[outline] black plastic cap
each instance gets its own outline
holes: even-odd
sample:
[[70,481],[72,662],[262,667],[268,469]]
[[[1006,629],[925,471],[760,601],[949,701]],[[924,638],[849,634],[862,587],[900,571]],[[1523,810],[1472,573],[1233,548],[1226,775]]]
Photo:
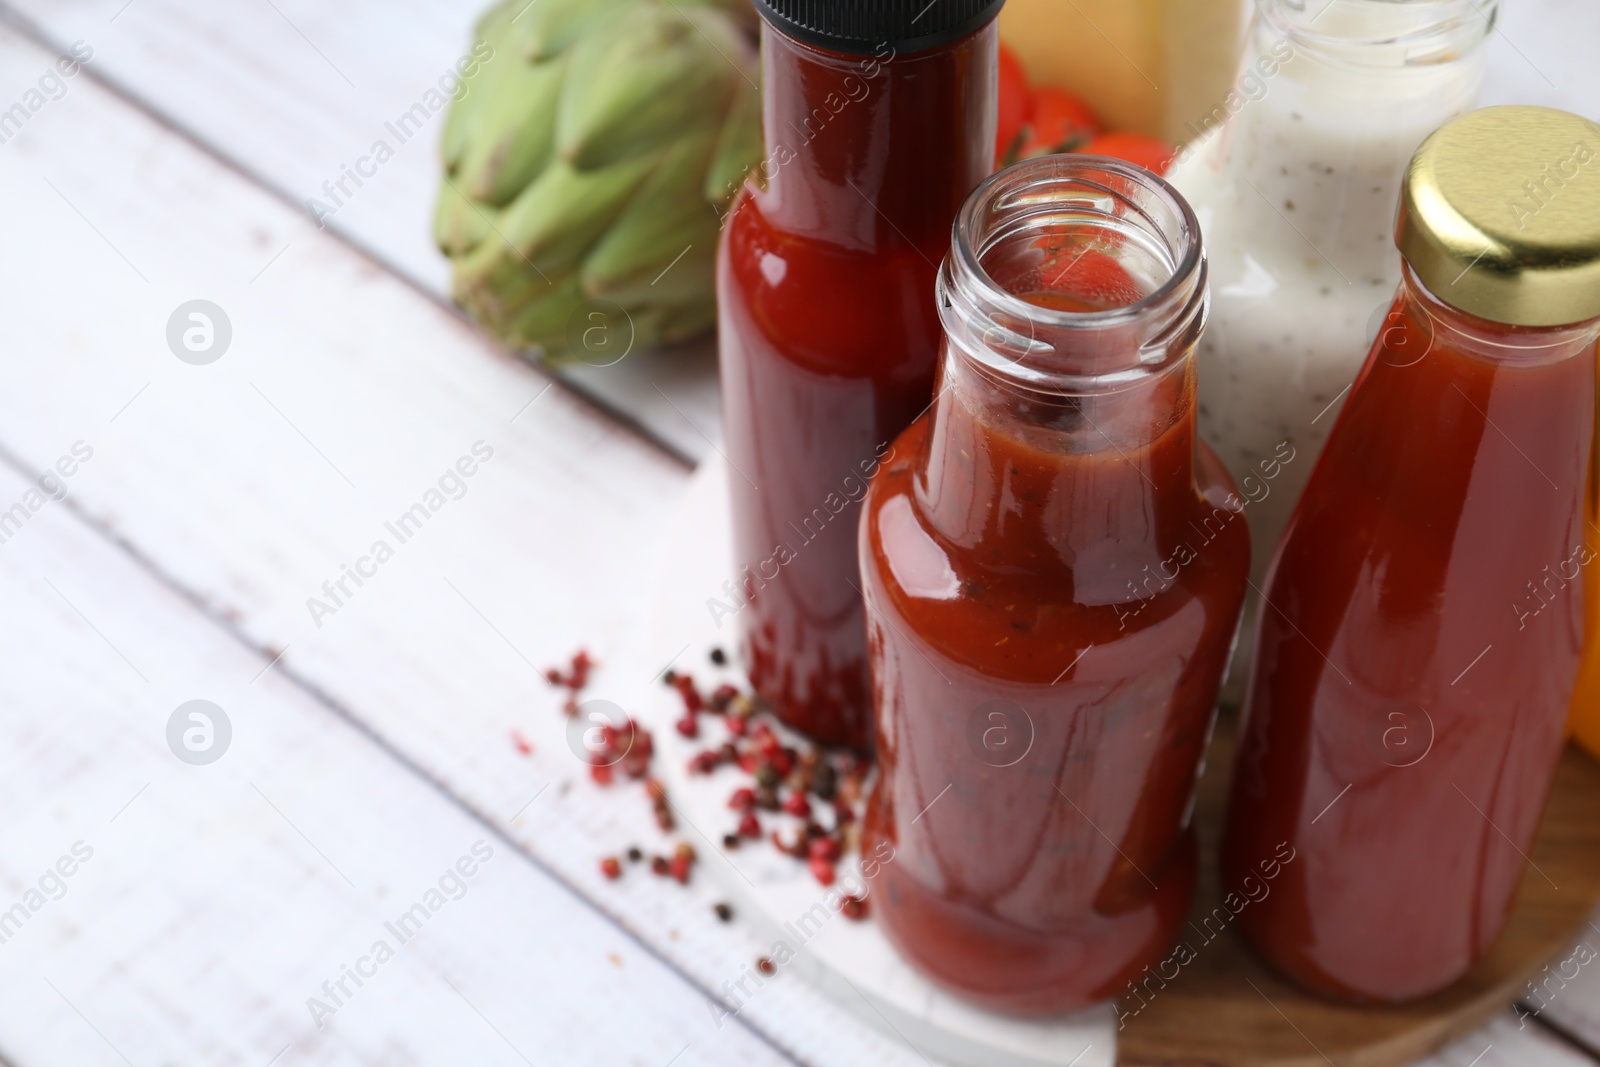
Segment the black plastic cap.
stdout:
[[755,0],[755,6],[775,29],[802,42],[837,52],[862,55],[881,55],[886,47],[897,53],[919,52],[952,43],[980,28],[997,15],[1004,0]]

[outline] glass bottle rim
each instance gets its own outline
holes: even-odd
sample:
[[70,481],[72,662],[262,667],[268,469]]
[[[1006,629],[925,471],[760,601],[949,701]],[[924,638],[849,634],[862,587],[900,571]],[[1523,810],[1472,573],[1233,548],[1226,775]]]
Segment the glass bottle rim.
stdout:
[[[939,309],[948,336],[969,356],[1018,384],[1069,391],[1091,391],[1148,377],[1187,353],[1203,327],[1209,306],[1205,255],[1198,218],[1185,198],[1161,176],[1130,162],[1106,156],[1072,153],[1027,159],[988,176],[968,197],[954,223],[951,249],[938,278]],[[1052,204],[1083,203],[1090,198],[1100,199],[1106,234],[1126,233],[1129,223],[1143,232],[1147,248],[1161,252],[1164,278],[1135,300],[1096,310],[1067,310],[1042,306],[1021,297],[996,280],[985,263],[985,255],[1031,221],[1049,214]],[[1075,369],[1050,341],[1113,336],[1129,355],[1122,365]],[[1062,186],[1078,190],[1077,200],[1035,194]]]
[[[1386,68],[1396,64],[1362,60],[1380,51],[1402,49],[1406,57],[1403,67],[1453,61],[1487,40],[1498,22],[1501,0],[1254,0],[1260,23],[1279,37],[1325,59],[1335,59],[1348,66]],[[1362,35],[1316,26],[1321,17],[1338,7],[1353,9],[1362,4],[1372,13],[1421,13],[1426,9],[1436,9],[1436,18],[1407,26],[1398,19],[1392,30]]]

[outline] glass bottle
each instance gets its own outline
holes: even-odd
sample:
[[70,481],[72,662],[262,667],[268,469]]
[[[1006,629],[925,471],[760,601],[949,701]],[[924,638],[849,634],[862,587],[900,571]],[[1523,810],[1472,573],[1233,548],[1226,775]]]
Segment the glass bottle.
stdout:
[[917,968],[959,993],[1000,1011],[1055,1012],[1110,997],[1167,950],[1188,909],[1197,871],[1191,813],[1196,775],[1245,593],[1250,538],[1230,476],[1196,435],[1193,348],[1206,320],[1206,265],[1193,213],[1161,179],[1131,164],[1083,154],[1026,160],[987,180],[964,206],[938,284],[945,339],[935,405],[902,434],[868,491],[860,532],[880,770],[866,817],[863,852],[896,857],[881,868],[878,914],[888,936]]
[[[1493,25],[1499,0],[1260,0],[1237,85],[1190,130],[1205,137],[1181,153],[1167,177],[1195,206],[1211,261],[1213,312],[1198,355],[1201,367],[1200,428],[1244,490],[1255,546],[1251,580],[1259,589],[1269,557],[1314,465],[1338,408],[1401,275],[1391,236],[1395,193],[1412,152],[1438,126],[1474,105],[1482,76],[1485,40]],[[1254,632],[1255,596],[1247,607],[1246,632]],[[1247,646],[1235,673],[1242,683]]]
[[994,21],[1001,0],[899,0],[866,7],[843,0],[761,0],[766,159],[735,202],[724,228],[718,271],[719,343],[742,653],[754,687],[784,722],[826,743],[870,747],[865,638],[857,579],[855,528],[861,496],[896,434],[928,404],[940,333],[932,293],[936,266],[963,198],[993,168],[998,50]]
[[1318,993],[1367,1001],[1398,1001],[1426,995],[1461,977],[1495,941],[1507,918],[1558,762],[1579,660],[1587,570],[1598,565],[1585,543],[1585,495],[1595,414],[1595,347],[1600,321],[1600,127],[1544,107],[1494,107],[1470,113],[1444,126],[1420,147],[1404,181],[1396,240],[1406,264],[1401,287],[1273,559],[1238,750],[1222,859],[1225,885],[1285,846],[1294,853],[1266,897],[1243,911],[1237,923],[1257,952],[1284,974]]
[[[1585,646],[1569,716],[1568,728],[1573,738],[1592,755],[1600,758],[1600,568],[1586,568],[1583,579],[1585,606],[1584,630]],[[1585,537],[1589,553],[1600,556],[1600,435],[1596,436],[1595,453],[1591,457],[1585,509],[1586,519]]]

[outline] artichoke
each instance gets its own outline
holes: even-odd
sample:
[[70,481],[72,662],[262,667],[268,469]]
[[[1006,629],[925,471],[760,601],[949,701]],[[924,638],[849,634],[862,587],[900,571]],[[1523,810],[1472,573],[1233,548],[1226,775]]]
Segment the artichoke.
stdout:
[[682,339],[706,330],[715,322],[714,263],[720,220],[744,176],[761,158],[759,73],[749,0],[508,0],[488,10],[477,27],[477,38],[494,49],[451,106],[442,135],[443,176],[435,218],[435,240],[452,262],[454,298],[486,328],[515,347],[538,347],[550,358],[581,356],[585,324],[597,310],[626,312],[634,348]]

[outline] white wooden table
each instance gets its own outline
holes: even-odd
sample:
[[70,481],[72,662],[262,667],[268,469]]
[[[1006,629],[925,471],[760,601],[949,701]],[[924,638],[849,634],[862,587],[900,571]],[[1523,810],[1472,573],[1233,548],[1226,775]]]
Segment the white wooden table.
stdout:
[[[924,1064],[922,1052],[857,1020],[798,980],[776,980],[720,1024],[708,1003],[766,947],[740,925],[715,922],[705,879],[683,889],[637,875],[606,883],[597,856],[658,840],[636,791],[592,789],[563,739],[559,702],[537,670],[586,643],[605,664],[591,692],[624,701],[664,666],[643,661],[644,611],[664,528],[693,463],[717,437],[714,359],[709,345],[553,380],[475,334],[445,302],[445,267],[428,243],[437,130],[409,142],[319,230],[303,203],[376,141],[461,53],[479,0],[14,0],[0,5],[0,111],[22,101],[29,116],[0,148],[0,591],[0,1059],[17,1067],[320,1064]],[[1600,114],[1600,16],[1592,0],[1509,0],[1486,99],[1547,102]],[[1589,1064],[1600,1041],[1600,967],[1587,967],[1530,1023],[1506,1014],[1431,1060],[1435,1065]],[[481,441],[493,456],[333,613],[315,620],[306,606]],[[174,708],[197,698],[225,709],[233,739],[219,761],[199,768],[174,759],[165,735]],[[169,315],[197,297],[221,306],[233,327],[229,350],[211,365],[181,363],[165,343]],[[445,903],[392,958],[373,964],[369,947],[465,857],[473,876],[447,878]],[[55,58],[81,40],[94,54],[76,77],[50,80]],[[306,1002],[343,978],[347,995],[315,1023]],[[509,743],[514,728],[534,743],[527,757]]]

